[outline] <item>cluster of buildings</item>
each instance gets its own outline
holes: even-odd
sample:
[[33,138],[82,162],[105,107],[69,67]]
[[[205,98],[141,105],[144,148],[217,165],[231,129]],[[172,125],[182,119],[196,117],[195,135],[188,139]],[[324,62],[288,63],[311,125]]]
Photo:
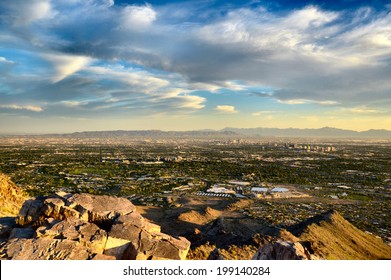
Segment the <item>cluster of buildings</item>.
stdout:
[[336,148],[333,146],[322,146],[306,144],[285,144],[285,147],[289,149],[304,150],[302,151],[313,152],[325,152],[327,153],[336,152]]
[[252,184],[248,182],[240,181],[230,181],[225,184],[217,184],[213,185],[208,189],[206,190],[205,194],[224,194],[229,196],[233,196],[241,198],[249,197],[250,198],[295,198],[308,197],[309,195],[301,193],[297,191],[290,186],[281,186],[275,185],[270,187],[263,184],[260,186],[252,186]]

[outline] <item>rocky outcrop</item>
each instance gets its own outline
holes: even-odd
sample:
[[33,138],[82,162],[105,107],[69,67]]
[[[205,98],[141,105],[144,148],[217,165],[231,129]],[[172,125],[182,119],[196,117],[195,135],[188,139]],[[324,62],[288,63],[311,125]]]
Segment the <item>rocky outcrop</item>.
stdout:
[[136,210],[135,206],[128,199],[109,196],[99,196],[87,194],[75,194],[60,193],[47,197],[41,197],[28,200],[22,206],[16,221],[18,226],[11,231],[7,241],[1,248],[0,259],[26,259],[30,260],[41,259],[137,259],[185,259],[191,243],[183,237],[175,237],[162,233],[159,226],[144,219]]
[[285,241],[279,240],[278,242],[272,243],[267,244],[260,248],[257,253],[253,256],[252,260],[306,260],[311,259],[309,252],[298,242]]
[[9,177],[1,173],[0,174],[0,218],[5,217],[16,216],[23,202],[27,199],[27,195],[18,187],[11,181]]

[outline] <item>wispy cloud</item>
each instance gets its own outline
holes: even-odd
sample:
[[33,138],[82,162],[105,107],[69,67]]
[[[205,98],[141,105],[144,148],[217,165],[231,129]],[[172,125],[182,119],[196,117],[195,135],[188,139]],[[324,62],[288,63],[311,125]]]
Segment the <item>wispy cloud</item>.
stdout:
[[8,105],[0,105],[0,108],[6,109],[17,110],[24,110],[36,112],[42,112],[44,110],[43,108],[39,106],[29,105],[22,105],[10,104]]
[[279,103],[293,105],[310,104],[317,104],[326,106],[331,105],[335,105],[339,103],[335,101],[324,100],[324,101],[311,100],[305,99],[292,99],[290,100],[278,100]]
[[343,111],[344,111],[357,114],[374,114],[384,112],[382,111],[377,109],[366,107],[368,106],[361,106],[357,107],[349,108],[344,108]]
[[257,117],[262,116],[274,114],[279,112],[276,111],[257,111],[259,112],[255,112],[250,115]]

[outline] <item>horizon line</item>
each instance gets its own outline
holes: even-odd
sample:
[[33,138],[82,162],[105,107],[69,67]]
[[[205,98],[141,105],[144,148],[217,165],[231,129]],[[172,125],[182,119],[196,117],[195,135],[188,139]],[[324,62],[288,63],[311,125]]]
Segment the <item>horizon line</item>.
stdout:
[[126,132],[133,131],[150,131],[173,132],[196,132],[205,131],[222,132],[223,130],[236,129],[271,129],[286,130],[290,129],[301,130],[319,130],[328,128],[329,129],[342,130],[361,133],[371,131],[384,131],[391,132],[391,130],[385,129],[383,128],[377,129],[357,130],[345,128],[341,128],[329,126],[325,126],[316,128],[309,128],[287,127],[282,128],[276,127],[228,127],[230,126],[219,129],[214,129],[208,128],[188,130],[175,130],[153,129],[113,129],[93,130],[89,130],[66,132],[45,132],[37,133],[33,132],[29,133],[18,132],[10,133],[4,133],[0,132],[0,136],[40,136],[51,135],[74,134],[78,133],[99,132],[109,132],[122,131]]

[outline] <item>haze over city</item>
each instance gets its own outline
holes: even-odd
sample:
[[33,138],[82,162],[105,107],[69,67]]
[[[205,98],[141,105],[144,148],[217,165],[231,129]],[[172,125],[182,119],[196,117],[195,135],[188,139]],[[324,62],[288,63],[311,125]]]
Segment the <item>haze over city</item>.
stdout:
[[159,1],[75,0],[14,0],[0,2],[0,133],[56,133],[91,130],[140,129],[189,130],[234,127],[318,128],[326,126],[354,130],[391,129],[391,1],[284,1]]

